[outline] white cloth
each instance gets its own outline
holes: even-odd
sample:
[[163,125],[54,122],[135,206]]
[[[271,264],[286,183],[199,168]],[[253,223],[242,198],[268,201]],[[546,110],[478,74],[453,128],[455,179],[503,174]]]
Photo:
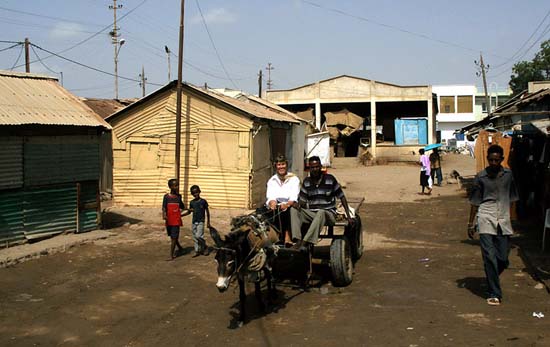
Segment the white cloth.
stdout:
[[283,182],[280,180],[277,174],[276,174],[269,179],[267,183],[267,190],[266,197],[267,195],[266,206],[271,200],[275,200],[278,203],[290,201],[297,201],[300,188],[300,179],[295,175],[288,172]]

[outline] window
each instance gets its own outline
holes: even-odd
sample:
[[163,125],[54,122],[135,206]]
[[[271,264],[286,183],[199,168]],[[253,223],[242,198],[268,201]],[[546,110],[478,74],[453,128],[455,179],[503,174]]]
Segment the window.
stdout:
[[441,96],[440,98],[440,102],[441,106],[440,108],[442,113],[455,113],[455,97],[453,96]]
[[465,95],[467,96],[458,96],[457,99],[457,105],[458,113],[472,113],[473,111],[473,96]]

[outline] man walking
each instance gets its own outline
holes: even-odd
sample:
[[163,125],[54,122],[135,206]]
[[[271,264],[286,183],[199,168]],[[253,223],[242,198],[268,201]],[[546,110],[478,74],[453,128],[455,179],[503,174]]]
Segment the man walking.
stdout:
[[[300,249],[317,243],[319,234],[325,225],[334,225],[335,221],[336,202],[336,198],[340,199],[345,210],[346,216],[350,224],[354,222],[351,217],[347,201],[341,187],[334,176],[321,171],[321,162],[319,156],[313,156],[308,159],[309,167],[309,176],[304,179],[298,198],[299,206],[291,209],[291,227],[293,239],[297,241],[293,248]],[[302,237],[301,227],[304,222],[310,224],[306,234]]]
[[488,288],[487,304],[492,305],[500,305],[502,298],[502,292],[499,279],[500,274],[509,266],[508,256],[509,252],[509,238],[513,233],[510,217],[510,208],[512,202],[519,200],[518,195],[511,170],[502,167],[501,164],[504,158],[504,152],[501,146],[493,145],[488,148],[487,158],[489,166],[476,175],[470,199],[471,208],[468,226],[468,237],[473,238],[476,228],[474,221],[477,213],[477,225]]

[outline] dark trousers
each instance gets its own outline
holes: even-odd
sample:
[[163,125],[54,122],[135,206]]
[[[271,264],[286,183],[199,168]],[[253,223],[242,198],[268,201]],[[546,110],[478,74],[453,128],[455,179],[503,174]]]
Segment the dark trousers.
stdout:
[[441,168],[432,168],[431,171],[432,182],[435,184],[435,178],[437,178],[437,185],[441,185],[442,181],[442,173]]
[[509,266],[508,253],[509,255],[509,236],[504,235],[503,236],[499,226],[498,235],[480,234],[480,242],[486,277],[488,288],[488,297],[502,298],[502,292],[499,279],[499,275]]

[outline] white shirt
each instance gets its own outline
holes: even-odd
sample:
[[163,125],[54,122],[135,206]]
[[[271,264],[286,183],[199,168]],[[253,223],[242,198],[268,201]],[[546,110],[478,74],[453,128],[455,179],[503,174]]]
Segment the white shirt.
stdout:
[[297,201],[300,189],[300,182],[299,178],[295,175],[291,173],[287,173],[284,181],[280,180],[277,174],[276,174],[269,179],[267,183],[267,194],[266,192],[267,199],[266,204],[268,204],[270,200],[274,200],[278,203],[290,201]]

